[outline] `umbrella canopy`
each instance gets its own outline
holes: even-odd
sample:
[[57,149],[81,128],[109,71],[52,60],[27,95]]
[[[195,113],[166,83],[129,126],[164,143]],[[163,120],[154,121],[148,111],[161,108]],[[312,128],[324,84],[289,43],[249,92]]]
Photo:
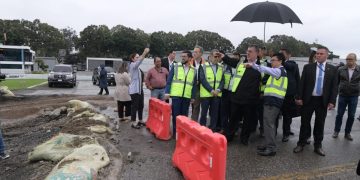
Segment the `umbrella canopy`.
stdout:
[[302,24],[301,20],[298,17],[289,7],[283,4],[279,3],[266,1],[267,2],[260,2],[251,4],[242,9],[231,21],[244,21],[252,23],[255,22],[264,22],[264,43],[265,41],[265,28],[266,22],[271,22],[284,24],[285,23],[291,23],[291,27],[293,23],[297,23]]

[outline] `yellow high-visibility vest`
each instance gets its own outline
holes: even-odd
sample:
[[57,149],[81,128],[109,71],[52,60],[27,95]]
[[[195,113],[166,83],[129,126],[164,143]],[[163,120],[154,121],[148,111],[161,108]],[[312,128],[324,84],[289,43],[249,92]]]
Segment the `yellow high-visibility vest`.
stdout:
[[[211,66],[207,61],[206,63],[202,64],[202,67],[204,71],[205,77],[207,81],[214,90],[217,90],[219,86],[222,79],[223,71],[223,65],[218,64],[217,70],[216,73],[216,77],[214,74],[213,70]],[[200,97],[213,97],[211,93],[201,84],[200,85]],[[219,93],[218,96],[221,96],[221,93]]]
[[224,75],[224,88],[222,88],[230,91],[232,90],[228,87],[230,87],[230,81],[232,77],[232,72],[234,68],[231,68],[231,72],[227,71],[228,65],[225,65],[224,68],[224,72],[225,70]]
[[[265,87],[267,85],[262,82],[264,81],[261,81],[260,86],[260,92],[263,93],[264,93]],[[264,58],[260,60],[260,64],[267,67],[267,63],[265,58]],[[265,75],[264,73],[261,73],[261,79],[263,79]]]
[[269,96],[276,97],[282,99],[285,97],[288,84],[288,79],[285,73],[283,73],[284,69],[282,68],[280,68],[282,72],[282,76],[279,78],[277,79],[271,75],[267,81],[264,92],[264,96]]
[[183,63],[174,63],[174,74],[173,79],[171,84],[170,95],[170,96],[175,97],[182,97],[186,98],[191,99],[193,84],[194,79],[196,70],[195,69],[194,67],[190,66],[189,65],[189,69],[187,73],[185,73],[185,70],[182,64]]
[[239,62],[236,68],[236,71],[230,81],[229,88],[233,92],[235,92],[241,80],[246,69],[244,65],[242,65],[244,64]]

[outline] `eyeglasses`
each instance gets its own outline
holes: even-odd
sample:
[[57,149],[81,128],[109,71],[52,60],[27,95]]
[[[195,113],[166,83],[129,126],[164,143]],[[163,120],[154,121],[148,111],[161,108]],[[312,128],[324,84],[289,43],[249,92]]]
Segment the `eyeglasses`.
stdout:
[[345,59],[348,61],[351,61],[356,59],[350,58]]
[[214,56],[214,58],[219,58],[219,56]]

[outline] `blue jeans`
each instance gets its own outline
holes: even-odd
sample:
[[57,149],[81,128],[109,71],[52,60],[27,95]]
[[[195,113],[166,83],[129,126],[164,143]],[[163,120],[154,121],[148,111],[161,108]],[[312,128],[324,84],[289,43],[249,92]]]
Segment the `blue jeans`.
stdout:
[[189,116],[188,115],[190,103],[190,99],[185,98],[173,97],[172,100],[172,116],[173,132],[173,136],[175,136],[176,132],[176,117],[179,115]]
[[210,111],[210,124],[209,128],[213,131],[216,131],[216,127],[219,117],[218,112],[219,114],[220,97],[213,97],[209,98],[201,98],[201,110],[200,125],[205,126],[206,126],[207,118],[208,111]]
[[0,153],[1,155],[5,153],[5,146],[3,140],[2,133],[1,132],[1,128],[0,131]]
[[345,132],[347,134],[349,134],[351,131],[353,124],[357,106],[358,100],[358,96],[339,96],[338,101],[338,106],[336,119],[335,123],[335,127],[334,131],[336,132],[340,132],[341,127],[342,123],[342,119],[346,109],[347,106],[348,108],[348,118],[346,123]]
[[151,92],[151,97],[156,98],[162,100],[164,100],[165,92],[165,88],[161,89],[152,89]]

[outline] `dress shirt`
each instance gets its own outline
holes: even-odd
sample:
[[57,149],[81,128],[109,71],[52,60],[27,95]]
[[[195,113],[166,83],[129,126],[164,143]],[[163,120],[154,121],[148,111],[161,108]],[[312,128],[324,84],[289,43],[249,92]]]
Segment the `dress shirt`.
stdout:
[[[319,62],[315,62],[317,63],[316,71],[315,84],[312,94],[312,96],[322,96],[323,92],[323,88],[324,80],[326,65],[326,61],[322,63],[323,65],[322,69],[320,69],[320,64]],[[318,76],[320,71],[323,71],[322,75],[321,79],[322,77],[322,83],[321,85],[322,89],[320,94],[317,94],[316,91],[318,79]]]

